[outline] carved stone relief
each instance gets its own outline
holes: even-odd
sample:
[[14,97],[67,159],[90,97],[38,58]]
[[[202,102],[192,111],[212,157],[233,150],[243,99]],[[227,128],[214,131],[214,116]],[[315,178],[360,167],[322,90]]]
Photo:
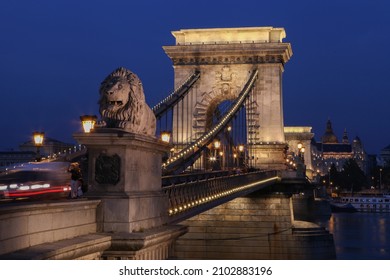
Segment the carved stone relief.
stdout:
[[112,156],[108,156],[108,155],[101,153],[96,160],[95,165],[95,181],[99,183],[100,184],[108,184],[115,185],[119,182],[120,178],[120,161],[121,161],[120,157],[116,154]]

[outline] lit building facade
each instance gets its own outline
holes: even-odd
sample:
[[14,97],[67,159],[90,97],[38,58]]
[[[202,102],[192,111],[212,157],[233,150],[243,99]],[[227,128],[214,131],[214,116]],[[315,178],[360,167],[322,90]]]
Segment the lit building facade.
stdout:
[[302,144],[305,149],[303,157],[306,168],[306,175],[310,178],[314,178],[317,174],[324,175],[328,173],[330,167],[334,164],[337,170],[341,171],[345,162],[349,159],[355,159],[359,166],[366,175],[369,174],[370,168],[368,155],[365,151],[361,141],[358,136],[350,143],[346,129],[340,142],[335,134],[334,134],[331,121],[328,119],[325,132],[321,138],[321,141],[316,141],[310,127],[303,126],[285,127],[284,129],[286,142],[288,146],[288,153],[295,155],[298,155],[298,144]]
[[349,159],[354,159],[365,174],[369,174],[368,156],[359,137],[354,137],[356,138],[350,143],[346,129],[340,142],[333,131],[332,125],[330,120],[328,120],[325,133],[322,137],[320,142],[316,142],[313,138],[312,145],[312,159],[314,168],[319,171],[323,175],[329,172],[330,167],[334,164],[337,170],[341,171],[345,162]]
[[[40,152],[42,156],[50,156],[55,154],[64,153],[74,148],[74,144],[70,144],[59,141],[52,138],[47,138],[45,137],[42,145],[40,148]],[[19,145],[20,152],[21,151],[35,151],[38,149],[37,148],[33,140],[31,140]]]
[[30,151],[0,151],[0,173],[2,168],[17,165],[22,163],[34,161],[36,157],[36,152]]
[[[37,158],[37,147],[32,139],[20,145],[18,151],[0,151],[0,168],[4,168],[17,165],[22,163],[35,161]],[[39,147],[39,151],[40,157],[44,157],[53,156],[73,151],[75,147],[74,144],[67,144],[51,138],[45,138],[43,142],[42,146]]]

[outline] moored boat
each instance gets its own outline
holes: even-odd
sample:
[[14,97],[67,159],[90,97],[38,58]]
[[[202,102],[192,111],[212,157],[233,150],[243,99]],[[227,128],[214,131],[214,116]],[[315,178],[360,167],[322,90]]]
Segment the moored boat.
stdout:
[[350,195],[342,196],[338,199],[340,204],[349,204],[353,207],[360,212],[390,212],[390,196],[382,194],[356,194],[354,195]]

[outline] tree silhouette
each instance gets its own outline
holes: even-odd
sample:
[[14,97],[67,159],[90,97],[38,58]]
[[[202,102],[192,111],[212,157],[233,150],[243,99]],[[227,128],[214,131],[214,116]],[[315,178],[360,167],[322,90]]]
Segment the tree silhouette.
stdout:
[[367,178],[364,173],[360,168],[356,161],[353,159],[349,159],[344,163],[343,168],[343,170],[339,173],[339,177],[340,181],[338,182],[341,188],[345,191],[355,192],[359,191],[368,186],[368,182]]

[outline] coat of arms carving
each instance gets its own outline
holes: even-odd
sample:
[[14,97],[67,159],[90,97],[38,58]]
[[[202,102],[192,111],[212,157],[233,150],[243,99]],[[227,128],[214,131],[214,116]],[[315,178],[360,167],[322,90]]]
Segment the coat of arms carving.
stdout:
[[115,185],[119,182],[120,178],[120,157],[116,154],[112,155],[114,156],[109,156],[105,154],[100,154],[96,160],[95,165],[95,181],[100,184],[110,184]]

